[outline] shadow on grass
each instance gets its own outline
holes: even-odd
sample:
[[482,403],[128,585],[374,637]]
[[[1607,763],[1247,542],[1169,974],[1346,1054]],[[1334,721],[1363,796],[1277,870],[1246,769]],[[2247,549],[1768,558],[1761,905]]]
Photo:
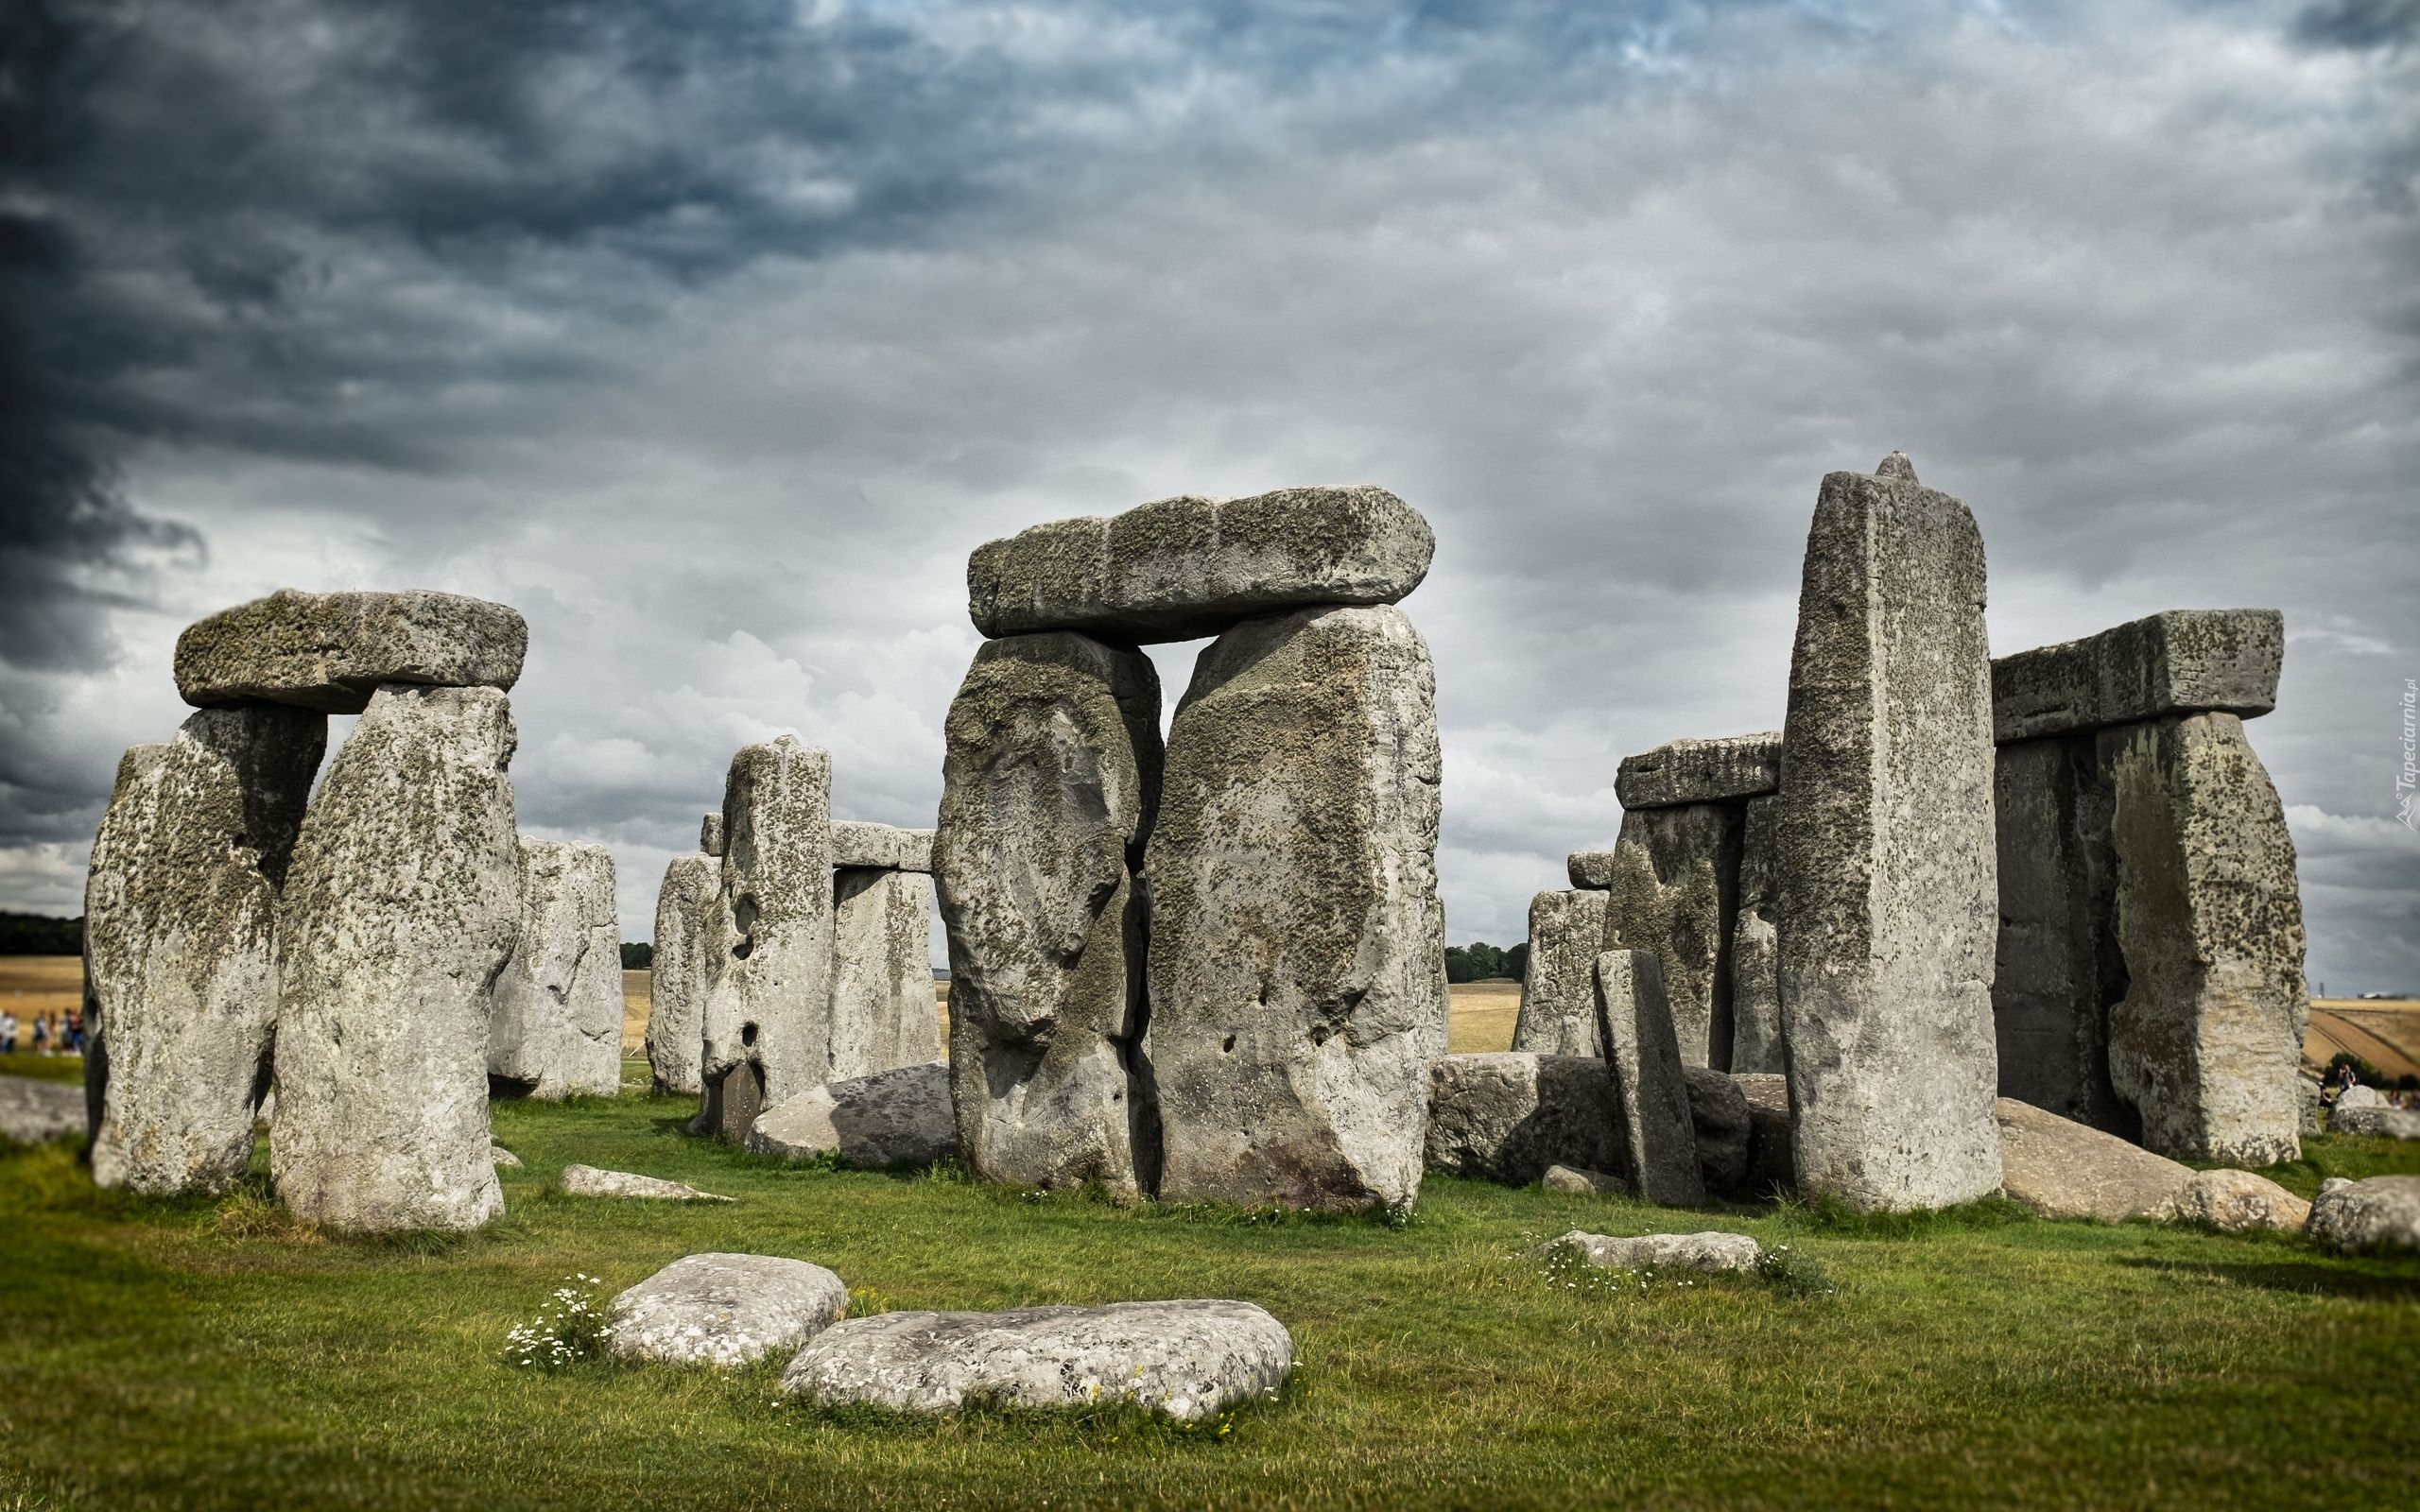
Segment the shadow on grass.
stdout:
[[1107,1399],[1075,1407],[1026,1407],[995,1397],[970,1395],[956,1411],[933,1413],[905,1411],[859,1403],[823,1404],[794,1398],[783,1399],[777,1410],[802,1425],[892,1438],[1081,1443],[1094,1449],[1127,1443],[1141,1452],[1225,1446],[1249,1436],[1254,1425],[1289,1413],[1302,1400],[1305,1373],[1298,1366],[1279,1387],[1251,1396],[1195,1421],[1180,1420],[1138,1401]]
[[1943,1209],[1904,1211],[1859,1212],[1829,1197],[1809,1201],[1790,1199],[1776,1203],[1772,1214],[1791,1228],[1848,1239],[1907,1240],[1951,1232],[1985,1231],[2035,1221],[2032,1213],[2006,1196],[1998,1195]]
[[2263,1290],[2364,1300],[2420,1300],[2420,1270],[2400,1277],[2323,1264],[2305,1260],[2240,1262],[2191,1262],[2132,1255],[2115,1260],[2122,1267],[2216,1280]]

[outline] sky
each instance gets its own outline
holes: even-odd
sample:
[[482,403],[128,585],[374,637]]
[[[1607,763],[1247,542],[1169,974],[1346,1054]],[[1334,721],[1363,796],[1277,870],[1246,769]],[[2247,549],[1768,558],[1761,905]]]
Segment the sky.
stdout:
[[[1063,4],[539,0],[495,9],[411,0],[24,0],[0,28],[0,907],[72,915],[118,751],[182,720],[168,664],[183,624],[275,588],[435,588],[509,602],[530,623],[513,779],[524,831],[613,848],[626,938],[647,938],[664,863],[688,849],[735,747],[790,730],[833,751],[837,816],[929,826],[939,799],[942,713],[979,640],[964,613],[967,552],[1029,524],[1169,496],[1359,481],[1392,488],[1433,522],[1437,562],[1406,609],[1434,651],[1446,767],[1440,868],[1450,940],[1512,941],[1569,850],[1611,842],[1617,760],[1661,742],[1779,727],[1803,547],[1820,477],[1906,449],[1926,483],[1966,500],[1984,532],[1995,652],[2067,639],[2164,608],[2278,607],[2290,635],[2278,711],[2247,728],[2284,800],[2300,857],[2311,976],[2333,993],[2420,988],[2420,835],[2397,813],[2420,625],[2420,0],[2255,4]],[[1172,704],[1198,645],[1156,651]]]

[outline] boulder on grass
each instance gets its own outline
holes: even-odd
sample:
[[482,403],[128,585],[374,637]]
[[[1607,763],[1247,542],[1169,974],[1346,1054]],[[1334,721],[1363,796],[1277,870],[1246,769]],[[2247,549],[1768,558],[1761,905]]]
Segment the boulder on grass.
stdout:
[[626,1358],[736,1368],[777,1350],[794,1349],[847,1314],[846,1284],[830,1269],[793,1259],[748,1254],[704,1253],[683,1257],[614,1297],[612,1307],[611,1352]]
[[2305,1231],[2314,1242],[2349,1253],[2381,1250],[2420,1250],[2420,1176],[2388,1176],[2346,1183],[2324,1185],[2312,1206]]
[[2420,1140],[2420,1110],[2377,1106],[2339,1109],[2330,1119],[2333,1132],[2353,1136],[2385,1138],[2404,1141]]
[[1032,1307],[995,1313],[900,1312],[847,1321],[826,1329],[792,1360],[782,1376],[781,1390],[824,1404],[862,1403],[912,1413],[956,1412],[971,1398],[1028,1408],[1080,1408],[1104,1400],[1131,1401],[1185,1422],[1209,1417],[1227,1404],[1280,1386],[1291,1366],[1294,1346],[1285,1327],[1258,1306],[1230,1299],[1121,1302],[1098,1307]]
[[1570,1195],[1603,1195],[1625,1194],[1631,1191],[1630,1184],[1622,1177],[1595,1170],[1558,1164],[1548,1168],[1540,1182],[1546,1192]]
[[2176,1216],[2178,1196],[2194,1175],[2187,1167],[2114,1136],[2014,1099],[2000,1098],[1995,1104],[2006,1195],[2040,1217],[2121,1223],[2137,1217],[2162,1221]]
[[2270,1179],[2240,1170],[2221,1169],[2194,1173],[2176,1197],[2176,1215],[2180,1220],[2202,1223],[2229,1234],[2263,1229],[2287,1232],[2301,1231],[2308,1219],[2311,1206]]
[[733,1202],[735,1198],[708,1194],[678,1182],[575,1163],[563,1167],[561,1185],[564,1193],[575,1195],[690,1201]]
[[945,1061],[894,1068],[818,1087],[761,1113],[744,1142],[748,1153],[802,1160],[833,1153],[842,1165],[876,1169],[899,1165],[929,1166],[956,1154],[958,1134]]
[[1564,1248],[1593,1267],[1614,1270],[1684,1269],[1715,1272],[1740,1272],[1755,1270],[1763,1255],[1759,1244],[1751,1236],[1717,1231],[1677,1235],[1662,1234],[1619,1238],[1573,1230],[1539,1247],[1535,1254]]
[[19,1076],[0,1076],[0,1139],[24,1143],[41,1143],[86,1133],[88,1121],[84,1089],[78,1085],[40,1081]]

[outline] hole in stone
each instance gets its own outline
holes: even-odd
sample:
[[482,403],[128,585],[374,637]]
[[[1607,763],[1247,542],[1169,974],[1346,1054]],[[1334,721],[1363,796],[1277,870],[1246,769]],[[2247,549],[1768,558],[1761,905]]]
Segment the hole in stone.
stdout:
[[742,896],[734,906],[734,921],[740,937],[732,948],[735,959],[747,959],[752,952],[752,931],[760,911],[756,901],[751,896]]
[[1330,1037],[1332,1032],[1328,1026],[1323,1024],[1315,1026],[1310,1033],[1310,1040],[1315,1047],[1323,1045]]
[[1227,1035],[1223,1041],[1222,1052],[1232,1054],[1236,1048],[1236,1037],[1233,1035]]
[[758,1033],[758,1027],[754,1022],[744,1024],[740,1037],[743,1046],[752,1048],[756,1043]]

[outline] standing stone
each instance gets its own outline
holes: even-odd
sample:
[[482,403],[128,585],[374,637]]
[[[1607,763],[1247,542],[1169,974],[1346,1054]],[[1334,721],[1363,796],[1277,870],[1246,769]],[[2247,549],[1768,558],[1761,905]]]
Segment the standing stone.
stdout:
[[527,648],[527,627],[520,614],[506,606],[459,595],[424,591],[315,593],[285,590],[203,619],[182,632],[175,651],[174,672],[182,697],[199,708],[264,699],[335,713],[362,713],[376,688],[389,683],[511,688],[519,677]]
[[719,860],[725,853],[723,816],[718,811],[701,816],[700,848],[701,853]]
[[1697,1206],[1706,1201],[1685,1074],[1655,955],[1642,950],[1616,950],[1599,954],[1596,969],[1602,1038],[1614,1085],[1616,1125],[1628,1158],[1627,1168],[1638,1196],[1662,1206]]
[[1981,1198],[2000,1187],[1991,994],[1996,919],[1989,665],[1983,624],[1984,566],[1980,537],[1963,503],[1921,487],[1902,461],[1892,478],[1837,472],[1824,478],[1809,537],[1790,677],[1777,841],[1779,974],[1801,1191],[1863,1211],[1933,1208]]
[[1150,658],[1071,631],[992,641],[979,650],[946,716],[947,758],[932,863],[951,967],[950,1071],[961,1157],[979,1177],[1006,1183],[1062,1188],[1095,1179],[1120,1195],[1149,1193],[1156,1161],[1156,1131],[1143,1089],[1132,1085],[1141,1016],[1144,911],[1132,873],[1157,807],[1162,767],[1159,683]]
[[1530,906],[1528,954],[1512,1049],[1548,1057],[1599,1057],[1594,979],[1595,960],[1607,946],[1609,893],[1582,887],[1537,894]]
[[853,868],[837,871],[835,882],[835,956],[827,1080],[838,1081],[941,1058],[940,1030],[930,961],[929,916],[934,896],[930,877],[918,872]]
[[1615,851],[1606,944],[1650,951],[1658,957],[1684,1063],[1695,1066],[1728,1067],[1733,1040],[1728,954],[1737,896],[1743,815],[1736,804],[1697,803],[1626,811]]
[[223,1191],[242,1177],[251,1160],[256,1110],[267,1087],[278,1000],[275,910],[313,777],[325,748],[326,716],[308,711],[256,703],[192,714],[171,744],[135,746],[126,753],[92,853],[85,898],[85,1002],[92,1165],[96,1184],[159,1195]]
[[514,952],[495,985],[487,1052],[492,1095],[560,1100],[574,1095],[614,1096],[618,1091],[623,1005],[614,863],[602,845],[524,837],[520,843],[521,916]]
[[1146,1057],[1155,1081],[1164,1133],[1163,1198],[1333,1208],[1410,1204],[1420,1184],[1431,1061],[1445,1051],[1446,996],[1436,866],[1441,765],[1428,648],[1401,610],[1379,607],[1309,610],[1244,622],[1203,651],[1171,727],[1164,803],[1147,852],[1152,908]]
[[278,915],[282,1002],[274,1049],[277,1115],[270,1148],[276,1193],[297,1216],[353,1232],[478,1228],[503,1210],[491,1156],[486,1051],[493,986],[510,954],[519,919],[519,858],[508,766],[517,742],[506,695],[492,688],[381,687],[335,760],[302,823]]
[[1774,850],[1778,799],[1770,795],[1749,800],[1744,807],[1738,867],[1737,900],[1734,914],[1729,958],[1729,1001],[1732,1033],[1729,1068],[1734,1074],[1779,1074],[1786,1069],[1779,993],[1776,919],[1777,902]]
[[654,919],[653,946],[646,1047],[655,1092],[666,1095],[699,1095],[704,1091],[700,1074],[704,1007],[714,972],[727,954],[718,868],[710,854],[677,856],[668,865],[660,888]]
[[2116,1091],[2140,1112],[2144,1144],[2169,1157],[2254,1167],[2297,1158],[2300,1106],[2294,1081],[2308,1001],[2294,848],[2273,788],[2235,714],[2208,713],[2103,730],[2099,757],[2112,788],[2111,835],[2117,873],[2114,928],[2126,971],[2125,994],[2109,1014],[2109,1069]]
[[705,1132],[736,1143],[763,1109],[827,1080],[834,932],[829,753],[788,736],[742,747],[733,758],[726,783],[721,898],[732,941],[708,988],[702,1030],[701,1077],[706,1087]]

